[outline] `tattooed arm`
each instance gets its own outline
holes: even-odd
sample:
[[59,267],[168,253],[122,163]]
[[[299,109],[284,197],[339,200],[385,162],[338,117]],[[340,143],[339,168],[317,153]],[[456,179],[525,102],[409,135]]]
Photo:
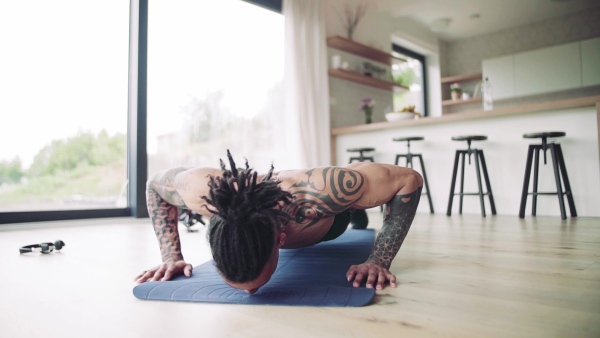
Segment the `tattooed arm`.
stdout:
[[[388,280],[392,287],[396,286],[396,276],[389,271],[392,262],[406,237],[414,218],[419,203],[422,187],[422,179],[419,174],[410,169],[388,167],[389,172],[384,173],[380,171],[378,167],[371,167],[366,170],[377,173],[376,177],[382,177],[388,181],[387,186],[393,186],[396,181],[398,190],[388,202],[382,228],[377,235],[373,251],[365,263],[351,266],[347,273],[348,281],[353,281],[353,287],[359,287],[366,277],[366,288],[376,287],[379,291]],[[383,186],[379,190],[387,191],[383,181],[378,181],[370,188]]]
[[192,265],[185,263],[181,250],[181,245],[178,230],[178,207],[187,207],[177,190],[178,186],[177,175],[186,169],[181,168],[177,168],[162,172],[154,176],[148,181],[146,194],[148,209],[159,244],[163,263],[150,270],[145,271],[135,278],[139,284],[146,281],[165,280],[169,280],[172,276],[183,272],[187,277],[191,277]]

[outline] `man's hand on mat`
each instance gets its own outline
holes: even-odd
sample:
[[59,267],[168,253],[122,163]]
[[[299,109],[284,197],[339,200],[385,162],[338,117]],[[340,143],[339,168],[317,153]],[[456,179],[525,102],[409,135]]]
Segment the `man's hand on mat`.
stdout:
[[377,290],[382,290],[387,280],[392,287],[396,287],[396,276],[388,271],[389,270],[373,262],[367,262],[357,265],[352,265],[347,272],[347,278],[349,282],[353,282],[353,287],[360,287],[366,276],[366,288],[374,288],[374,284]]
[[169,280],[174,276],[183,273],[187,277],[191,277],[192,273],[192,265],[187,263],[182,260],[171,262],[163,263],[149,270],[145,271],[141,274],[136,277],[135,281],[139,283],[143,283],[149,281],[165,281]]

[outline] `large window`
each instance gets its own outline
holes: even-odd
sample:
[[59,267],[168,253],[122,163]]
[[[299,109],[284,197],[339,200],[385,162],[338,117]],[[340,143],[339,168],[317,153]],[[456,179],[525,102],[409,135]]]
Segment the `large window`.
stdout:
[[266,170],[270,164],[274,137],[274,125],[283,103],[281,83],[283,75],[283,20],[280,0],[158,1],[138,0],[125,1],[33,0],[0,2],[0,85],[1,95],[0,152],[0,223],[7,223],[119,216],[147,217],[144,197],[146,173],[172,166],[202,165],[215,166],[228,148],[240,159],[245,156],[257,170]]
[[395,82],[409,88],[409,90],[397,93],[394,93],[394,111],[400,111],[404,109],[413,109],[424,116],[428,115],[427,103],[426,80],[426,70],[425,57],[410,50],[394,44],[393,47],[393,53],[397,56],[405,60],[406,62],[394,64],[392,70],[392,75]]
[[17,212],[119,208],[126,208],[127,174],[127,132],[129,16],[129,2],[121,0],[89,1],[73,0],[0,1],[0,72],[0,110],[2,118],[0,127],[0,213]]
[[197,166],[218,167],[220,157],[224,159],[229,148],[241,167],[245,156],[252,167],[260,171],[267,170],[273,160],[277,114],[283,114],[283,52],[284,20],[282,14],[239,0],[200,1],[194,0],[149,1],[148,50],[148,173],[176,166]]

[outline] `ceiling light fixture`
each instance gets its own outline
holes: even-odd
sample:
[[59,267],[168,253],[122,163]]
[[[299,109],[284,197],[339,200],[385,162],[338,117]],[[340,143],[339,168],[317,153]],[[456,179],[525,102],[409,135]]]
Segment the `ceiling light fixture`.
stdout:
[[431,31],[437,33],[445,31],[450,25],[453,19],[449,18],[439,18],[432,22],[429,27]]

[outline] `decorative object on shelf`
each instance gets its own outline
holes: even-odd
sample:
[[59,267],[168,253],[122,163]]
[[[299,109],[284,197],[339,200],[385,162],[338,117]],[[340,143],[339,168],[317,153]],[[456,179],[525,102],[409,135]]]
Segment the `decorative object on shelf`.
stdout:
[[417,113],[411,112],[390,112],[385,114],[385,117],[388,122],[392,122],[402,120],[408,120],[416,118],[418,116]]
[[465,92],[463,92],[461,98],[463,100],[469,100],[471,98],[469,93]]
[[[408,88],[391,81],[392,78],[380,79],[363,75],[362,62],[358,62],[358,64],[353,64],[343,61],[341,69],[328,69],[329,76],[371,87],[393,92],[399,92],[408,90]],[[396,56],[339,36],[332,36],[327,38],[327,46],[344,52],[383,64],[386,66],[390,65],[394,62],[407,62]],[[386,77],[391,77],[389,70]]]
[[456,101],[461,99],[462,89],[459,83],[454,83],[450,85],[451,97],[452,100]]
[[363,62],[363,74],[367,76],[373,76],[377,78],[381,78],[385,76],[387,72],[386,68],[373,64],[369,62]]
[[341,56],[337,54],[334,54],[332,57],[332,67],[333,69],[337,69],[340,68],[341,64]]
[[372,123],[372,118],[373,110],[375,106],[375,101],[371,98],[364,98],[366,99],[362,99],[361,111],[365,114],[365,123],[368,124]]
[[345,3],[344,13],[340,17],[344,24],[347,32],[347,36],[349,40],[353,40],[353,35],[356,28],[361,19],[363,18],[367,11],[368,7],[368,1],[364,0],[358,3],[353,10],[350,3]]
[[411,119],[420,118],[421,114],[415,111],[416,106],[412,105],[410,106],[404,107],[401,111],[397,111],[386,113],[385,117],[388,122],[390,122],[402,120],[407,120]]

